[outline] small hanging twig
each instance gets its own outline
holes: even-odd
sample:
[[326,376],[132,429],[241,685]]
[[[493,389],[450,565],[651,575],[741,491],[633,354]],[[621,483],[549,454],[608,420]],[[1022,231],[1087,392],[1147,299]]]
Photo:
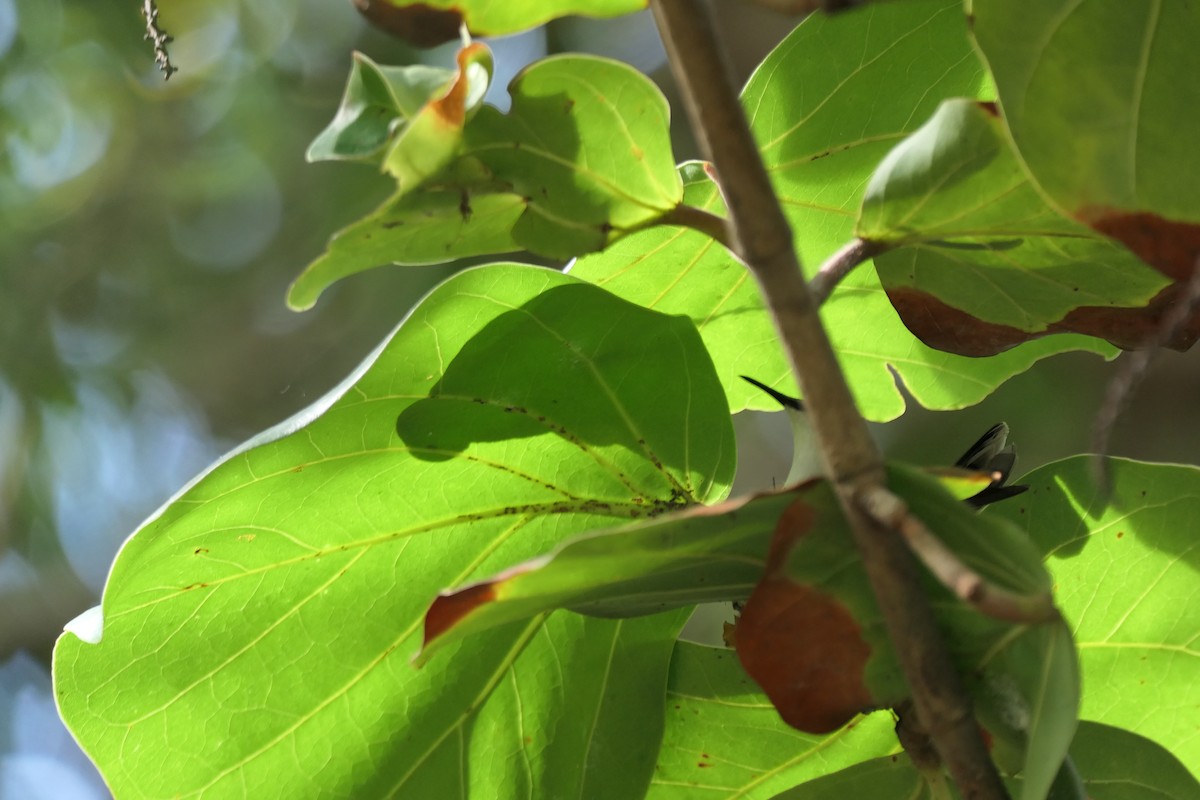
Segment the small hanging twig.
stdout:
[[900,533],[913,552],[930,571],[938,581],[961,600],[973,606],[980,612],[992,618],[1019,623],[1037,623],[1055,620],[1060,616],[1049,593],[1025,595],[997,586],[969,567],[917,518],[909,510],[904,501],[883,487],[869,487],[858,493],[859,506],[878,522]]
[[1163,317],[1157,333],[1147,341],[1145,349],[1126,352],[1118,363],[1118,369],[1106,387],[1104,399],[1094,421],[1092,441],[1093,473],[1102,495],[1106,497],[1112,489],[1109,465],[1106,458],[1110,436],[1116,420],[1127,405],[1134,391],[1145,377],[1150,364],[1161,348],[1182,330],[1200,305],[1200,257],[1194,265],[1192,274],[1185,286],[1183,295]]
[[172,74],[178,71],[171,63],[166,47],[174,39],[158,23],[158,17],[159,11],[154,0],[143,0],[143,6],[141,12],[146,21],[146,32],[144,39],[153,42],[155,62],[164,74],[164,80],[168,80]]

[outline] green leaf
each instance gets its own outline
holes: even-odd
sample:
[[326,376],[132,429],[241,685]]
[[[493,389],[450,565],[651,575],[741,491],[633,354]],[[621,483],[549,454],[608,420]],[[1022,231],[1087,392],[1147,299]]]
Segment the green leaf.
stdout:
[[938,777],[938,787],[935,791],[924,776],[915,769],[907,757],[903,753],[873,759],[816,779],[775,795],[774,800],[842,800],[849,797],[876,798],[904,798],[908,800],[942,800],[947,797],[949,790],[947,781]]
[[648,78],[625,64],[592,56],[570,55],[536,61],[511,84],[512,108],[507,115],[488,105],[465,117],[463,133],[437,131],[441,113],[433,103],[412,134],[395,142],[384,164],[399,179],[399,191],[380,209],[336,235],[325,253],[306,269],[289,290],[289,304],[296,309],[309,308],[332,281],[384,264],[426,264],[483,254],[527,250],[560,259],[599,249],[631,231],[651,224],[676,208],[683,195],[669,140],[669,109],[660,91]]
[[[955,0],[916,0],[873,5],[852,14],[808,17],[764,61],[746,87],[742,98],[773,180],[795,232],[799,252],[809,274],[853,236],[855,220],[867,181],[887,152],[931,115],[943,98],[986,94],[987,78],[968,41],[960,3]],[[732,409],[769,408],[772,400],[737,377],[748,373],[789,394],[797,393],[774,329],[749,273],[709,237],[683,229],[662,227],[638,233],[574,264],[571,273],[648,307],[692,317],[708,345]],[[953,356],[924,346],[904,328],[872,270],[863,267],[850,274],[821,311],[860,409],[869,419],[885,421],[903,414],[904,402],[896,377],[922,406],[939,409],[963,408],[984,398],[1001,383],[1050,354],[1076,348],[1111,355],[1108,345],[1085,337],[1064,336],[1031,343],[986,360]],[[684,165],[685,203],[722,213],[718,191],[698,165]]]
[[1022,157],[1043,190],[1068,213],[1086,216],[1092,210],[1150,211],[1180,221],[1200,221],[1200,197],[1191,178],[1200,170],[1200,154],[1182,132],[1200,128],[1200,86],[1179,76],[1200,74],[1200,54],[1194,45],[1200,30],[1200,8],[1190,3],[1165,2],[1117,3],[1100,0],[1054,0],[1021,6],[1001,0],[971,0],[974,37],[995,78],[1006,120]]
[[861,717],[833,733],[823,736],[803,733],[785,724],[769,701],[742,670],[733,651],[679,641],[675,647],[666,698],[666,728],[647,800],[672,800],[682,798],[758,800],[771,797],[785,788],[831,773],[861,761],[898,750],[892,714],[883,712]]
[[[557,552],[439,598],[426,617],[427,647],[445,647],[482,632],[564,606],[599,614],[637,614],[681,604],[749,596],[734,633],[738,657],[790,725],[817,734],[835,731],[861,711],[894,705],[908,695],[896,658],[837,500],[826,482],[817,480],[784,492],[736,501],[569,542]],[[1042,796],[1053,781],[1075,729],[1079,697],[1078,669],[1069,630],[1062,621],[1015,625],[984,617],[928,577],[927,585],[956,655],[967,674],[978,676],[974,690],[990,730],[1019,752],[1029,798]],[[1033,596],[1049,592],[1050,582],[1037,550],[1018,528],[974,513],[930,475],[895,465],[888,481],[910,506],[969,567],[1006,589]]]
[[512,240],[511,230],[525,210],[524,200],[513,194],[487,194],[474,198],[467,192],[429,187],[412,192],[399,192],[372,214],[337,233],[330,242],[325,252],[305,269],[289,288],[287,302],[296,311],[310,309],[325,289],[341,278],[387,263],[434,264],[472,256],[516,251],[521,248]]
[[[1161,2],[1116,3],[1104,0],[1056,0],[1028,5],[996,0],[972,0],[975,39],[995,78],[1006,120],[1019,153],[1042,190],[1065,213],[1118,240],[1174,282],[1186,282],[1200,253],[1200,194],[1195,191],[1194,176],[1200,172],[1200,154],[1185,131],[1200,129],[1200,84],[1179,77],[1200,74],[1200,53],[1194,45],[1200,34],[1200,8],[1191,3]],[[1200,315],[1193,315],[1188,326],[1170,344],[1183,350],[1200,334]],[[1164,309],[1184,291],[1180,285],[1161,301]]]
[[[733,469],[732,431],[724,398],[691,322],[649,312],[554,271],[513,265],[468,270],[435,289],[353,377],[313,408],[230,455],[163,508],[121,549],[104,593],[104,638],[94,646],[66,633],[56,647],[54,668],[58,701],[64,718],[118,796],[336,795],[404,794],[449,764],[459,771],[484,767],[455,759],[455,750],[488,756],[512,730],[473,723],[472,714],[500,684],[528,682],[547,662],[522,654],[522,647],[545,635],[564,664],[578,643],[605,634],[619,659],[651,635],[672,639],[676,620],[631,635],[615,621],[581,631],[540,617],[475,636],[423,671],[411,667],[426,606],[440,588],[483,576],[546,551],[570,535],[723,495]],[[596,739],[588,752],[561,752],[580,769],[623,743]],[[521,700],[549,710],[557,684],[546,683],[546,697]],[[652,691],[617,683],[605,691]],[[537,382],[512,379],[538,373]]]
[[397,131],[402,128],[436,97],[443,95],[455,79],[455,71],[422,65],[398,67],[380,66],[363,53],[354,52],[352,60],[351,73],[339,108],[334,118],[309,146],[306,158],[311,162],[326,160],[356,160],[377,161]]
[[[1186,800],[1200,796],[1200,784],[1172,754],[1150,740],[1128,731],[1092,722],[1081,722],[1069,752],[1090,800]],[[1019,777],[1012,783],[1019,784]]]
[[976,668],[983,674],[974,690],[978,719],[993,736],[1018,753],[1013,765],[1024,778],[1020,797],[1024,800],[1042,800],[1055,782],[1077,727],[1080,699],[1080,673],[1077,655],[1069,627],[1060,621],[1032,626],[1017,626],[1010,630],[1010,636],[995,639],[997,650],[980,659]]
[[[547,630],[558,634],[536,636],[470,724],[473,736],[466,757],[469,790],[462,797],[489,798],[571,797],[624,799],[644,796],[653,773],[656,753],[663,734],[665,711],[661,709],[675,637],[688,614],[677,613],[633,620],[603,621],[566,613],[555,614]],[[413,788],[407,796],[447,798],[447,774],[432,770],[428,792]]]
[[[423,46],[429,46],[455,38],[460,24],[465,23],[472,34],[479,36],[503,36],[539,26],[552,19],[570,15],[582,15],[594,17],[613,17],[638,11],[646,7],[646,0],[506,0],[500,3],[489,0],[373,0],[364,13],[390,30]],[[437,29],[433,34],[426,29],[432,25]]]
[[[1070,756],[1089,800],[1187,800],[1196,796],[1200,784],[1169,752],[1150,741],[1130,732],[1092,722],[1081,722],[1070,748]],[[815,798],[868,797],[942,798],[950,796],[948,787],[940,793],[932,793],[927,779],[914,768],[908,758],[902,755],[881,757],[804,784],[777,795],[778,800],[811,800]],[[1026,782],[1023,776],[1002,772],[1009,791],[1020,797]],[[1067,800],[1079,794],[1049,794],[1050,800]]]
[[426,615],[424,661],[438,649],[476,633],[560,607],[603,616],[632,616],[706,602],[746,598],[762,574],[769,535],[784,508],[795,499],[790,493],[746,497],[717,505],[693,509],[654,520],[571,540],[551,554],[520,565],[493,578],[442,594]]
[[380,66],[361,53],[354,53],[351,73],[340,108],[328,127],[309,145],[308,160],[358,160],[378,162],[397,179],[401,192],[411,191],[448,165],[459,150],[464,124],[478,108],[490,83],[493,63],[491,52],[485,45],[477,43],[465,47],[457,54],[458,70],[452,71],[420,65],[400,67]]
[[474,113],[479,109],[491,80],[493,61],[491,51],[483,44],[475,43],[462,48],[457,55],[458,71],[454,82],[443,95],[426,105],[396,137],[383,162],[384,170],[396,178],[400,191],[414,189],[444,169],[458,155],[465,127]]
[[1200,741],[1195,734],[1195,715],[1189,711],[1200,707],[1200,682],[1196,682],[1198,655],[1194,645],[1200,633],[1200,599],[1195,590],[1196,569],[1200,568],[1192,530],[1200,512],[1200,469],[1193,467],[1148,464],[1110,458],[1114,490],[1106,505],[1090,473],[1090,457],[1079,456],[1045,466],[1020,479],[1033,487],[1016,502],[998,505],[984,514],[1006,517],[1026,529],[1045,554],[1055,580],[1058,603],[1074,630],[1086,689],[1080,714],[1085,718],[1126,728],[1155,741],[1177,756],[1196,775],[1200,775]]
[[566,258],[602,248],[621,233],[649,224],[674,208],[682,198],[682,184],[676,172],[669,134],[669,108],[663,95],[647,77],[625,63],[593,56],[563,55],[541,60],[526,68],[511,84],[512,108],[507,114],[486,106],[467,129],[466,154],[481,161],[496,179],[506,182],[528,202],[528,209],[513,231],[514,239],[525,248],[549,256]]
[[1129,347],[1141,345],[1161,313],[1144,307],[1170,282],[1117,243],[1063,217],[1047,205],[1028,178],[1009,143],[993,106],[959,99],[944,102],[933,118],[889,153],[868,184],[857,235],[898,248],[874,258],[880,280],[908,328],[931,347],[971,356],[990,355],[1047,333],[1080,332]]

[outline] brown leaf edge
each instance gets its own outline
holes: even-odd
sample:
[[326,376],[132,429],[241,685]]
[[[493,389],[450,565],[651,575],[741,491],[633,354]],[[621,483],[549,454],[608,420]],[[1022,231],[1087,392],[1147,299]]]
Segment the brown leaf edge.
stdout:
[[[972,357],[991,356],[1046,335],[1061,333],[1079,333],[1106,340],[1123,350],[1136,350],[1157,344],[1165,316],[1185,298],[1187,282],[1200,254],[1200,225],[1170,220],[1149,212],[1124,212],[1112,209],[1086,208],[1073,215],[1096,231],[1119,241],[1139,258],[1173,281],[1143,307],[1088,306],[1076,308],[1041,332],[1027,332],[1014,327],[983,321],[926,293],[906,286],[886,290],[905,327],[926,345],[939,350]],[[1200,339],[1200,314],[1192,314],[1162,345],[1183,352]]]
[[[430,645],[477,610],[500,599],[504,589],[504,584],[525,573],[537,570],[554,558],[554,552],[515,565],[483,581],[443,592],[436,597],[426,612],[422,648],[415,657],[419,662]],[[757,499],[771,495],[775,492],[761,492],[747,495],[712,505],[697,505],[676,513],[675,518],[716,516],[734,514]],[[570,544],[569,539],[562,546]]]
[[422,3],[413,3],[402,7],[383,0],[353,0],[356,9],[373,25],[417,47],[430,48],[457,39],[464,18],[462,12],[453,7],[444,9],[434,8]]
[[777,524],[770,549],[766,573],[746,603],[733,637],[742,667],[764,691],[786,723],[805,732],[819,734],[835,731],[859,714],[877,707],[865,682],[865,667],[872,650],[861,634],[861,627],[848,609],[835,598],[811,586],[797,584],[784,573],[788,555],[799,539],[813,531],[820,513],[801,498],[786,509]]

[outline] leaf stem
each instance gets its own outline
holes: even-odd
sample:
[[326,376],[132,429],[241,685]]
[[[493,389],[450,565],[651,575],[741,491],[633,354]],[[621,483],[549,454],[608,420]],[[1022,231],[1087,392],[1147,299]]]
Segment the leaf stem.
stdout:
[[803,279],[790,228],[771,183],[745,115],[707,4],[701,0],[653,0],[652,5],[669,60],[700,146],[715,167],[729,211],[734,250],[755,277],[799,381],[828,475],[834,484],[913,697],[920,719],[965,799],[992,800],[1008,797],[981,737],[963,681],[954,666],[921,584],[917,565],[903,540],[864,512],[854,500],[859,491],[884,484],[883,461],[856,406],[818,314],[818,308]]
[[855,268],[875,256],[888,250],[890,246],[884,243],[865,240],[856,237],[836,252],[825,261],[809,283],[809,290],[818,306],[824,303],[835,287]]
[[727,219],[701,208],[681,203],[655,222],[655,224],[675,225],[689,228],[710,237],[732,251],[733,247],[730,235],[729,223]]
[[997,619],[1019,623],[1041,623],[1058,619],[1060,615],[1049,592],[1032,595],[1024,595],[995,585],[961,561],[927,526],[911,513],[904,501],[885,488],[876,486],[864,489],[858,496],[859,504],[873,519],[900,533],[913,551],[939,582],[961,600],[973,606],[983,614]]

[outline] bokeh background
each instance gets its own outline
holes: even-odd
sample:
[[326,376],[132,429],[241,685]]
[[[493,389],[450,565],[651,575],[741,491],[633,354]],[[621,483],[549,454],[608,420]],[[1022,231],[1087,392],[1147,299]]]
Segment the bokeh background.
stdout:
[[[452,63],[452,46],[421,53],[367,26],[346,0],[162,0],[160,22],[177,39],[169,48],[178,72],[166,83],[155,68],[136,0],[0,0],[0,800],[103,798],[107,790],[56,717],[49,681],[49,655],[64,623],[98,601],[109,565],[123,539],[186,481],[225,450],[305,406],[339,381],[451,267],[388,268],[336,284],[311,312],[294,314],[283,304],[286,287],[334,231],[381,203],[392,187],[369,166],[304,163],[305,148],[331,116],[340,99],[353,49],[384,63]],[[1013,428],[1024,469],[1087,448],[1091,421],[1112,366],[1090,357],[1064,356],[1043,363],[968,412],[951,414],[914,410],[877,432],[894,455],[928,463],[952,460],[990,423],[1005,418]],[[1195,462],[1200,445],[1196,414],[1200,385],[1196,356],[1161,356],[1114,433],[1114,452],[1146,459]],[[583,49],[631,61],[675,96],[651,20],[644,14],[618,20],[562,19],[543,29],[495,42],[498,74],[491,101],[505,107],[504,85],[522,65],[549,52]],[[779,414],[743,414],[738,417],[743,489],[767,485],[786,473],[786,425]],[[727,0],[717,3],[742,78],[796,21]],[[679,159],[696,155],[679,112],[675,132]]]

